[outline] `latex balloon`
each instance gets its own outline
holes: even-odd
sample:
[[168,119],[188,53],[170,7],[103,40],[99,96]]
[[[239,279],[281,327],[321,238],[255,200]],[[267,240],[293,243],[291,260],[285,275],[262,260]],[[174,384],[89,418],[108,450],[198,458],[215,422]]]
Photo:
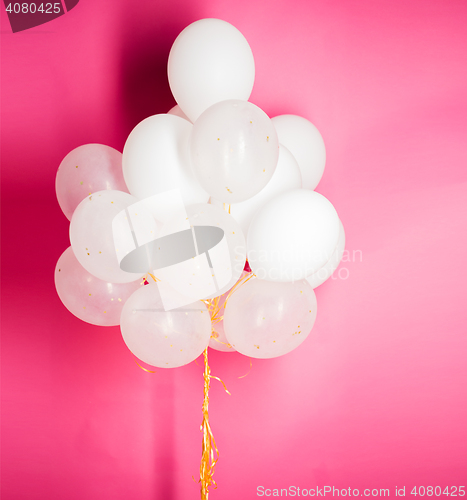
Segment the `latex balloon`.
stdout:
[[[301,176],[299,167],[296,161],[290,152],[284,146],[280,145],[279,150],[279,157],[276,169],[271,179],[265,187],[257,194],[251,198],[242,202],[231,204],[228,208],[229,212],[232,216],[241,226],[244,234],[247,234],[250,223],[253,217],[266,203],[282,193],[294,189],[298,189],[302,187]],[[211,197],[211,204],[216,206],[223,207],[223,203]]]
[[219,278],[224,275],[230,276],[226,284],[217,289],[217,291],[204,298],[216,297],[223,294],[231,289],[241,276],[245,265],[246,257],[246,244],[245,237],[239,225],[232,216],[222,209],[208,204],[198,204],[187,207],[187,213],[189,220],[191,226],[211,226],[220,228],[224,231],[226,246],[228,249],[228,258],[225,262],[219,258],[211,259],[211,261],[214,267],[213,272]]
[[344,228],[341,221],[339,221],[339,237],[337,245],[330,259],[324,266],[314,273],[306,278],[306,282],[307,281],[313,289],[320,285],[330,278],[339,265],[343,255],[345,247],[345,235]]
[[209,313],[205,304],[201,301],[167,312],[163,308],[157,285],[149,284],[138,290],[128,299],[123,308],[120,322],[123,338],[130,351],[141,360],[151,365],[162,368],[172,368],[182,366],[196,359],[208,345],[211,334],[211,322]]
[[225,333],[229,343],[240,353],[255,358],[271,358],[283,355],[298,347],[308,336],[315,322],[317,311],[316,297],[313,290],[307,282],[303,280],[292,283],[275,283],[256,278],[248,281],[232,294],[225,309],[224,318]]
[[191,154],[194,172],[202,187],[213,197],[222,202],[231,203],[241,202],[257,194],[265,187],[272,177],[276,168],[279,154],[279,145],[274,127],[268,116],[260,108],[249,102],[236,100],[228,100],[216,104],[207,109],[194,124],[191,139]]
[[[228,342],[225,334],[223,318],[219,321],[212,322],[212,327],[213,331],[209,343],[209,347],[215,350],[223,352],[234,352],[236,351]],[[232,289],[230,289],[219,297],[218,304],[218,317],[222,317],[224,314],[224,309],[225,301]],[[240,279],[244,278],[250,273],[243,272]],[[243,286],[243,282],[242,284],[237,286]]]
[[323,174],[326,160],[326,152],[323,139],[317,128],[305,118],[294,115],[282,115],[272,118],[272,120],[279,138],[279,142],[288,148],[298,162],[301,171],[303,188],[314,190],[318,184]]
[[[97,278],[113,283],[127,283],[141,278],[145,273],[128,273],[120,269],[117,251],[124,252],[122,248],[115,247],[112,221],[122,211],[140,201],[128,193],[117,191],[100,191],[89,196],[80,203],[73,214],[70,226],[70,240],[73,251],[80,264],[90,273]],[[146,241],[153,239],[157,230],[155,222],[150,215],[144,213],[143,207],[139,207],[139,217],[145,221],[141,231],[145,233]],[[131,232],[128,237],[132,241]],[[145,242],[140,240],[140,244]]]
[[248,100],[253,87],[255,72],[254,60],[251,49],[243,35],[233,25],[218,19],[202,19],[191,24],[179,34],[170,51],[168,63],[168,75],[171,91],[177,102],[189,118],[193,122],[200,116],[202,112],[215,103],[229,99],[235,99]]
[[211,338],[209,342],[209,347],[215,350],[222,352],[236,352],[236,349],[231,346],[228,342],[225,333],[223,319],[221,321],[213,325],[213,330]]
[[101,326],[114,326],[119,324],[122,308],[129,296],[141,287],[141,280],[129,283],[110,283],[99,279],[88,272],[80,265],[73,252],[71,246],[60,256],[55,269],[55,286],[60,299],[67,309],[74,315],[85,322]]
[[175,106],[171,108],[168,112],[168,114],[169,114],[180,117],[190,122],[191,124],[191,122],[189,119],[180,107],[179,105],[175,105]]
[[160,114],[149,117],[138,124],[131,132],[125,144],[123,154],[123,173],[130,193],[140,199],[144,199],[153,195],[174,189],[180,189],[185,205],[209,201],[209,196],[202,188],[193,174],[190,157],[189,146],[189,139],[193,126],[188,121],[177,116],[166,114]]
[[102,190],[116,190],[127,192],[127,188],[122,174],[122,153],[108,146],[97,144],[87,144],[76,148],[66,155],[62,161],[57,171],[55,185],[58,202],[65,216],[70,220],[75,209],[82,200],[94,192]]
[[247,257],[250,266],[255,275],[262,279],[286,282],[303,279],[320,269],[330,258],[337,244],[339,232],[339,219],[336,211],[332,204],[322,195],[313,191],[302,189],[289,191],[275,198],[266,204],[255,216],[250,225],[247,238]]

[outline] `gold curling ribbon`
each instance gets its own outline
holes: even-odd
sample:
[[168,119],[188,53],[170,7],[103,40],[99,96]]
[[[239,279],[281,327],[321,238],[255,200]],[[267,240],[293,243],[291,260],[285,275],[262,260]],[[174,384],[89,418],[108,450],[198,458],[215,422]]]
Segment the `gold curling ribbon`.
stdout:
[[203,420],[200,429],[203,433],[202,456],[200,466],[201,500],[208,500],[210,486],[218,487],[213,477],[215,466],[219,458],[219,453],[209,422],[209,411],[208,413],[209,400],[210,379],[214,378],[222,383],[226,392],[230,395],[223,381],[219,378],[211,375],[211,371],[208,362],[208,346],[204,351],[204,397],[202,409],[203,415]]
[[251,272],[239,279],[231,289],[228,294],[226,298],[222,307],[219,304],[220,300],[220,296],[207,300],[202,300],[207,306],[209,312],[211,316],[212,330],[211,338],[217,342],[225,345],[230,348],[234,348],[231,344],[218,340],[218,334],[215,329],[213,325],[223,320],[225,316],[220,314],[221,309],[225,309],[229,299],[233,293],[250,279],[256,276]]
[[134,358],[135,361],[138,366],[143,370],[149,373],[153,373],[153,374],[157,372],[155,371],[153,371],[145,368],[139,364],[136,358]]
[[248,371],[245,375],[238,377],[239,379],[244,378],[251,372],[252,366],[252,360],[253,359],[249,358],[250,363],[250,367]]
[[[219,459],[219,453],[209,422],[209,414],[208,410],[209,402],[210,379],[215,379],[222,383],[225,391],[230,395],[223,381],[218,377],[211,375],[211,371],[208,362],[208,346],[203,352],[204,360],[204,397],[202,409],[203,415],[203,420],[200,429],[203,433],[202,454],[200,466],[201,500],[208,500],[209,491],[209,487],[218,487],[213,477],[215,466]],[[206,304],[211,317],[212,329],[212,333],[211,338],[232,348],[230,344],[219,341],[216,337],[218,335],[214,328],[214,324],[223,320],[224,316],[220,314],[221,308],[219,304],[220,300],[220,296],[211,299],[201,301]],[[225,307],[233,292],[245,283],[251,278],[255,276],[252,272],[239,280],[232,288],[226,298],[223,307]],[[250,360],[250,370],[251,368],[251,358]]]
[[[209,488],[212,486],[217,489],[217,485],[213,477],[215,466],[219,459],[219,452],[209,422],[209,398],[210,380],[214,379],[221,382],[226,392],[231,395],[227,389],[225,384],[219,377],[211,375],[211,370],[208,363],[208,347],[206,347],[203,353],[204,361],[204,395],[202,408],[203,418],[200,430],[203,434],[202,451],[200,466],[201,500],[208,500]],[[207,307],[211,317],[212,333],[211,338],[232,348],[232,346],[217,339],[218,335],[214,328],[214,324],[223,320],[224,316],[220,314],[221,307],[219,306],[220,296],[211,299],[202,301]],[[251,272],[238,280],[229,292],[222,307],[225,308],[230,297],[236,290],[250,279],[256,276]],[[141,366],[135,358],[135,361],[141,369],[149,373],[157,373]],[[247,376],[251,370],[252,366],[252,362],[250,357],[250,370],[239,379]],[[159,281],[153,274],[147,273],[155,282]]]

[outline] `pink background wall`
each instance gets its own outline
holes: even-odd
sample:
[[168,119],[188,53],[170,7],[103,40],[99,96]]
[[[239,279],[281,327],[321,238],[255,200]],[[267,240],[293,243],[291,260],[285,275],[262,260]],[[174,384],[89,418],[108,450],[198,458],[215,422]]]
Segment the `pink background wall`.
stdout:
[[311,336],[299,349],[280,359],[255,361],[248,377],[249,359],[236,354],[211,353],[212,372],[224,380],[233,396],[225,395],[220,384],[213,381],[210,420],[222,455],[215,476],[219,486],[212,499],[256,499],[256,486],[271,488],[330,486],[341,488],[405,488],[407,497],[414,486],[458,486],[467,483],[467,322],[466,209],[467,191],[467,3],[462,0],[382,0],[224,1],[82,0],[70,13],[45,25],[12,35],[3,6],[1,15],[2,91],[2,495],[5,500],[198,499],[197,476],[201,445],[202,364],[148,374],[137,367],[117,328],[93,327],[74,318],[60,303],[53,285],[54,264],[68,244],[68,223],[55,200],[54,177],[61,159],[75,146],[96,141],[122,150],[126,136],[141,119],[173,106],[166,75],[167,54],[175,37],[190,22],[205,17],[219,17],[238,26],[250,43],[256,59],[257,77],[251,100],[272,116],[286,112],[304,115],[318,126],[327,144],[328,164],[318,191],[333,200],[347,231],[347,249],[358,258],[341,264],[341,279],[331,280],[318,289],[318,320]]

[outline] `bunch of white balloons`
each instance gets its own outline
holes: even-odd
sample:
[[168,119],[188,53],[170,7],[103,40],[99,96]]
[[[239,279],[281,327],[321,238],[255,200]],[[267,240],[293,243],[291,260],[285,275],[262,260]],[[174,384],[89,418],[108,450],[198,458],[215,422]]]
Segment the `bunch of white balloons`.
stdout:
[[[345,242],[343,227],[333,206],[325,197],[314,191],[323,174],[326,156],[323,139],[314,125],[304,118],[292,115],[282,115],[270,119],[264,111],[249,101],[255,75],[253,54],[244,36],[229,23],[216,19],[202,19],[184,29],[173,43],[168,62],[168,79],[177,105],[167,113],[150,116],[137,125],[129,135],[122,154],[106,145],[90,144],[73,149],[62,161],[56,175],[56,190],[59,204],[70,222],[70,246],[59,259],[55,271],[55,282],[59,298],[75,316],[89,323],[106,326],[120,324],[124,341],[136,357],[155,367],[178,367],[193,361],[208,346],[226,352],[236,351],[255,358],[271,358],[290,352],[304,341],[313,327],[317,310],[314,288],[330,277],[342,258]],[[230,256],[226,285],[190,304],[170,310],[164,309],[157,269],[146,268],[131,272],[122,268],[112,231],[112,222],[119,213],[131,210],[139,201],[178,189],[185,206],[191,228],[213,226],[222,229]],[[148,239],[161,233],[158,222],[149,218],[144,224]]]

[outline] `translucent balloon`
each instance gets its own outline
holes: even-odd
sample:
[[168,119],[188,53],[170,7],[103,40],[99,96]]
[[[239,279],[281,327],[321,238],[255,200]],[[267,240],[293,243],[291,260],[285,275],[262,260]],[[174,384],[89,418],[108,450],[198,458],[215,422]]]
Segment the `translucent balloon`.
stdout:
[[222,319],[221,321],[213,325],[214,330],[212,334],[211,338],[209,342],[209,347],[215,350],[222,352],[236,352],[236,349],[231,346],[228,342],[225,333],[223,321]]
[[223,275],[231,276],[227,283],[219,288],[216,292],[205,298],[209,298],[219,296],[231,289],[241,276],[243,271],[246,259],[246,244],[245,237],[239,225],[231,215],[223,209],[207,204],[198,204],[187,207],[187,213],[189,220],[191,226],[212,226],[220,228],[224,231],[225,238],[229,253],[229,258],[225,263],[220,261],[214,262],[215,268],[215,272],[218,276]]
[[[70,240],[73,251],[80,264],[90,273],[100,279],[113,283],[127,283],[141,278],[145,273],[129,273],[120,269],[117,251],[122,252],[122,249],[115,248],[112,226],[112,221],[118,213],[134,204],[140,201],[133,196],[119,191],[100,191],[89,196],[79,204],[73,215],[70,226]],[[152,224],[146,223],[144,228],[148,241],[156,234],[157,228],[152,218]],[[140,213],[140,218],[148,214]]]
[[247,282],[232,294],[225,309],[224,320],[225,334],[230,344],[240,353],[255,358],[271,358],[283,355],[298,347],[308,336],[315,322],[317,311],[317,305],[314,291],[307,282],[303,280],[292,283],[276,283],[254,278]]
[[345,247],[345,235],[344,228],[341,221],[339,221],[339,237],[337,245],[330,259],[324,266],[314,273],[306,278],[306,280],[312,288],[316,288],[330,278],[339,265],[343,255]]
[[[250,223],[253,217],[266,203],[282,193],[294,189],[298,189],[302,187],[301,176],[299,167],[296,161],[290,152],[284,146],[280,145],[279,150],[279,157],[276,169],[271,179],[265,187],[257,194],[251,198],[242,202],[229,205],[229,212],[240,225],[244,233],[247,234]],[[211,197],[211,204],[222,207],[223,203]]]
[[116,190],[127,192],[127,188],[122,174],[122,153],[108,146],[97,144],[86,144],[71,151],[62,161],[57,171],[55,185],[58,202],[65,216],[70,220],[75,209],[84,198],[94,192],[102,190]]
[[[224,322],[222,318],[220,321],[214,321],[212,324],[212,329],[213,329],[209,343],[209,347],[215,350],[223,352],[233,352],[237,351],[228,343],[225,333],[224,326]],[[225,301],[232,289],[230,289],[219,297],[218,305],[217,303],[218,311],[217,316],[218,318],[223,316],[225,311],[224,312]],[[243,272],[240,279],[245,278],[248,274],[247,272]],[[242,284],[237,286],[243,286],[243,282]]]
[[[217,351],[226,352],[235,352],[235,349],[229,344],[225,335],[224,326],[224,319],[212,324],[212,328],[211,337],[209,341],[209,347]],[[229,292],[227,292],[223,295],[222,295],[219,301],[220,315],[223,315],[224,309],[225,296]]]
[[123,154],[123,174],[130,193],[140,199],[144,199],[153,195],[174,189],[180,189],[185,205],[209,201],[209,195],[204,191],[195,177],[192,170],[189,147],[189,138],[193,127],[191,123],[181,117],[167,114],[159,114],[147,118],[138,124],[131,132],[125,144]]
[[286,282],[303,279],[320,269],[330,258],[337,244],[339,232],[339,219],[336,211],[332,204],[321,194],[305,189],[291,190],[275,198],[266,204],[254,217],[250,225],[247,238],[247,258],[252,271],[261,279]]
[[149,284],[138,290],[128,299],[123,308],[120,322],[123,338],[130,351],[141,360],[151,365],[162,368],[172,368],[182,366],[196,359],[208,345],[211,334],[211,322],[209,313],[205,304],[200,301],[184,307],[167,312],[163,308],[157,285]]
[[254,60],[251,49],[243,35],[233,25],[218,19],[202,19],[191,24],[181,32],[175,41],[170,51],[168,63],[168,75],[171,91],[177,102],[193,123],[200,116],[202,112],[215,103],[229,99],[235,99],[248,100],[253,87],[255,72]]
[[55,269],[55,285],[60,299],[67,309],[74,315],[85,322],[101,326],[114,326],[119,324],[121,312],[124,304],[131,294],[142,286],[140,280],[130,283],[110,283],[99,279],[89,273],[80,265],[73,252],[71,246],[60,256]]
[[281,115],[271,119],[279,136],[279,142],[288,148],[299,164],[302,176],[303,188],[314,190],[318,184],[323,174],[326,160],[326,152],[323,139],[317,128],[310,122],[302,117],[294,115]]
[[194,172],[202,187],[213,197],[222,202],[235,203],[243,201],[260,192],[271,179],[276,168],[279,154],[279,145],[274,127],[270,119],[260,108],[249,102],[236,100],[230,100],[217,103],[206,110],[194,124],[191,139],[191,154]]
[[191,122],[189,119],[180,107],[179,105],[175,105],[175,106],[171,108],[168,112],[168,114],[174,115],[182,118],[190,122],[191,124]]

